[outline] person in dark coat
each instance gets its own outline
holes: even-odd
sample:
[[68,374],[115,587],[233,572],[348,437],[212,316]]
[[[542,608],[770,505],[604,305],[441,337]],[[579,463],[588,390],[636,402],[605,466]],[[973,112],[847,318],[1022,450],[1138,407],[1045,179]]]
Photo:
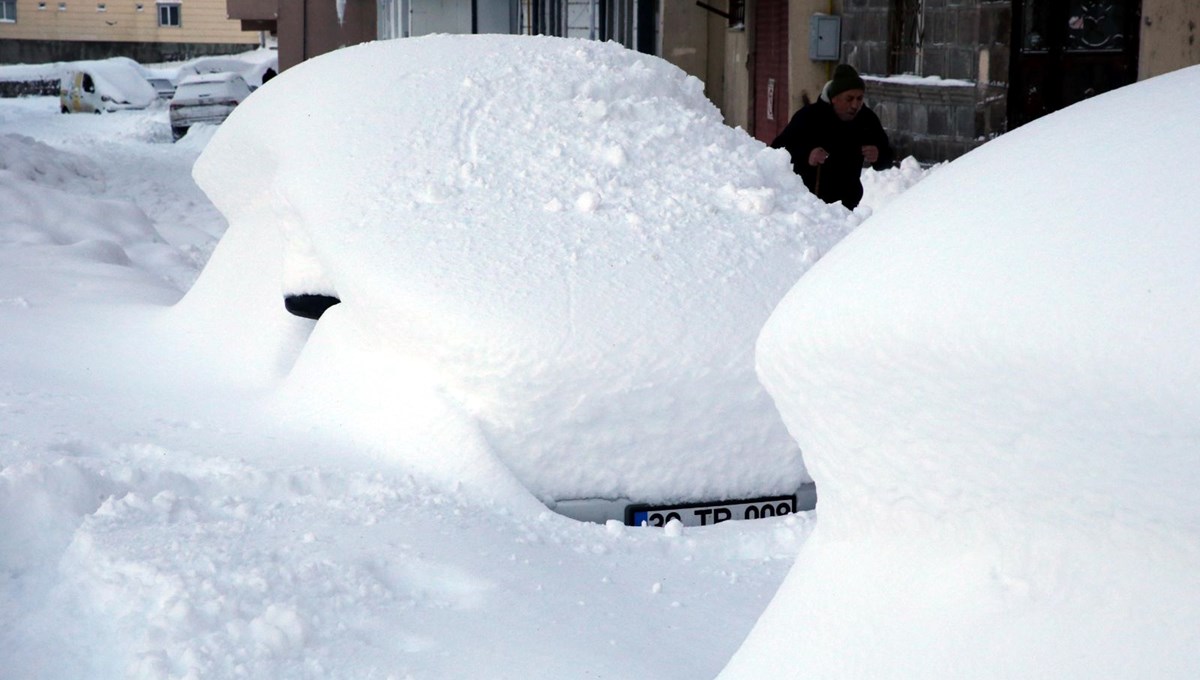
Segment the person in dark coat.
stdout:
[[841,63],[836,68],[832,79],[824,87],[818,101],[800,108],[770,146],[785,149],[790,153],[794,171],[800,175],[808,189],[827,203],[841,201],[846,208],[853,209],[860,203],[863,193],[860,175],[864,163],[878,170],[893,166],[893,153],[886,134],[877,116],[864,103],[865,83],[853,67]]

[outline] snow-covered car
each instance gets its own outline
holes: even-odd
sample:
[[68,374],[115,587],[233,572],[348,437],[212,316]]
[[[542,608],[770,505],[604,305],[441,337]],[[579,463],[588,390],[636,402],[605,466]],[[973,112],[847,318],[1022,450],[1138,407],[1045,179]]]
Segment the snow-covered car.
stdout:
[[169,103],[169,117],[173,138],[177,140],[183,137],[191,126],[199,123],[216,124],[223,122],[238,105],[250,95],[250,89],[240,74],[228,72],[217,72],[192,75],[184,78],[180,81]]
[[247,65],[240,73],[247,82],[252,90],[257,89],[277,75],[279,71],[277,54],[270,53],[265,57],[261,57],[255,60],[246,59]]
[[169,100],[174,94],[176,90],[176,86],[175,81],[165,74],[152,74],[147,76],[147,81],[154,89],[158,98]]
[[[786,155],[725,124],[698,80],[660,59],[601,42],[539,36],[426,36],[366,44],[323,55],[284,73],[245,102],[215,134],[193,168],[196,181],[229,220],[229,230],[181,308],[194,315],[234,315],[245,323],[245,336],[218,339],[280,368],[286,389],[312,396],[310,419],[418,469],[452,470],[466,480],[495,462],[548,507],[575,518],[658,525],[677,518],[686,525],[786,514],[814,507],[815,491],[798,449],[754,374],[754,341],[769,312],[805,269],[854,225],[852,213],[814,200],[791,170]],[[284,299],[338,304],[300,310],[319,321],[300,321],[284,312]],[[457,451],[428,453],[428,441],[444,441],[449,431],[462,439]],[[298,357],[282,359],[279,352],[300,345]],[[312,324],[305,338],[291,324]]]
[[129,109],[145,109],[156,99],[155,90],[136,67],[119,59],[98,61],[72,62],[60,80],[59,95],[61,113],[98,113]]
[[241,75],[251,90],[257,89],[279,72],[277,51],[270,49],[261,49],[237,55],[225,56],[209,56],[196,58],[181,65],[176,69],[176,81],[181,80],[189,76],[198,74],[230,72]]
[[1200,506],[1195,499],[1200,476],[1200,344],[1200,238],[1194,201],[1200,170],[1193,160],[1200,150],[1200,66],[1191,66],[1095,96],[1008,132],[935,171],[848,237],[795,285],[764,327],[758,343],[759,374],[798,439],[821,490],[820,539],[805,543],[795,568],[721,679],[754,680],[788,669],[787,677],[931,678],[1200,678]]

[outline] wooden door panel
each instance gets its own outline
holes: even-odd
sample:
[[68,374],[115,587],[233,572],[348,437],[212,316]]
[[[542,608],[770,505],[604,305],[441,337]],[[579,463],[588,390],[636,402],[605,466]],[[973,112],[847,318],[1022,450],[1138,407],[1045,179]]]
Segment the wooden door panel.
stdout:
[[769,144],[787,123],[792,112],[788,110],[788,55],[787,0],[761,0],[753,4],[753,57],[754,61],[753,136]]

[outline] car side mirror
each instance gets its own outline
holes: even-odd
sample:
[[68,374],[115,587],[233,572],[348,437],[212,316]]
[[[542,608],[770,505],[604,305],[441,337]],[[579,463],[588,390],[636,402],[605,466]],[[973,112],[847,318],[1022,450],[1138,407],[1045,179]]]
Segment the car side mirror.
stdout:
[[301,317],[315,320],[319,319],[328,308],[340,303],[340,299],[330,295],[316,294],[285,295],[285,307],[291,314]]

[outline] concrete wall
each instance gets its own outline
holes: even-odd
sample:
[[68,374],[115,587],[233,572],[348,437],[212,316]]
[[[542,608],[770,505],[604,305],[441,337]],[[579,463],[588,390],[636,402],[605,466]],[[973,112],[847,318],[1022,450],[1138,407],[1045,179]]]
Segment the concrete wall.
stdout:
[[724,90],[722,111],[725,115],[726,124],[749,131],[751,127],[750,122],[750,109],[751,83],[749,67],[749,41],[747,31],[728,29],[725,33],[725,53],[726,57]]
[[725,97],[726,87],[726,34],[729,29],[727,20],[717,15],[710,15],[707,20],[707,43],[708,47],[706,62],[707,76],[704,80],[705,84],[705,93],[724,114],[726,110],[726,101]]
[[[705,86],[705,94],[722,112],[725,122],[731,126],[749,129],[750,91],[750,74],[748,68],[748,35],[744,27],[729,27],[729,19],[697,6],[695,0],[662,0],[661,56],[702,81]],[[707,4],[723,9],[729,5],[723,0],[707,0]]]
[[710,80],[710,66],[709,53],[711,52],[709,26],[710,17],[720,18],[685,0],[663,0],[662,5],[661,57],[706,83],[706,93],[713,99],[707,88]]
[[1200,3],[1195,0],[1143,0],[1141,33],[1139,47],[1139,80],[1145,79],[1191,65],[1200,64]]

